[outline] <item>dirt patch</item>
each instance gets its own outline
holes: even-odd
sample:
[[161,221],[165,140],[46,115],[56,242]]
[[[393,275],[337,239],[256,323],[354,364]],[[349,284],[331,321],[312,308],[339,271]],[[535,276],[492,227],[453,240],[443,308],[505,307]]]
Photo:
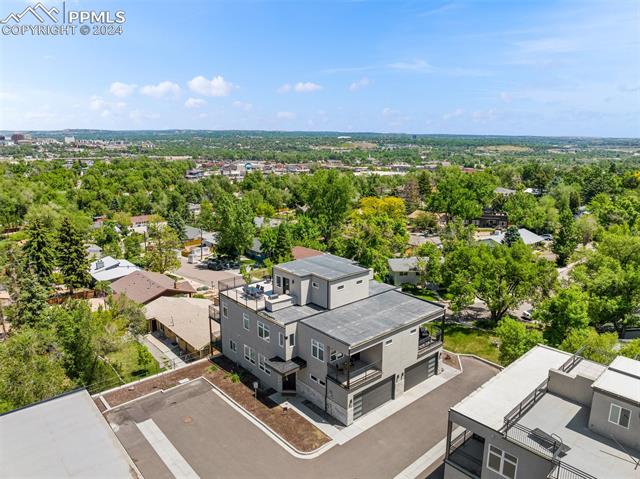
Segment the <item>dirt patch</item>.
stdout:
[[258,379],[247,371],[237,366],[231,361],[219,355],[213,362],[214,366],[206,368],[203,374],[205,378],[222,390],[245,409],[269,427],[297,449],[303,452],[311,452],[331,440],[326,435],[312,424],[293,410],[283,408],[269,399],[268,396],[272,394],[274,390],[259,391],[256,399],[251,385]]
[[463,369],[461,367],[460,360],[458,355],[447,351],[443,351],[442,353],[443,363],[458,370],[459,370]]
[[207,361],[202,361],[158,376],[154,378],[134,383],[117,390],[104,394],[103,396],[111,407],[114,407],[158,390],[165,390],[178,384],[181,379],[194,379],[202,376],[204,371],[211,363]]

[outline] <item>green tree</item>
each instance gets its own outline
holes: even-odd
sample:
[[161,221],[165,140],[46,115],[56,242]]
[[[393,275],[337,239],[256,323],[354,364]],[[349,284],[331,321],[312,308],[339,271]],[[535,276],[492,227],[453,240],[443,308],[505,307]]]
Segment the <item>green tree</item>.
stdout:
[[187,238],[184,219],[178,214],[175,212],[170,212],[167,216],[167,223],[169,227],[171,227],[176,234],[180,241],[185,241]]
[[34,274],[30,272],[26,272],[21,278],[17,300],[11,315],[12,323],[17,326],[25,326],[40,327],[45,321],[44,313],[48,306],[47,300],[49,295],[47,290],[36,278]]
[[614,348],[618,340],[617,334],[611,333],[598,334],[596,330],[592,328],[585,328],[583,329],[575,329],[571,330],[561,344],[559,349],[572,353],[580,352],[580,355],[586,359],[605,364],[611,362],[616,355]]
[[89,263],[82,233],[66,216],[62,221],[58,231],[57,253],[58,263],[65,283],[72,293],[74,289],[85,287],[91,282],[91,278],[88,272],[89,268]]
[[442,282],[442,252],[434,243],[427,242],[419,246],[416,252],[418,258],[418,267],[421,283],[424,284],[431,283],[429,284],[440,285]]
[[52,271],[55,265],[55,252],[53,240],[42,220],[37,216],[28,226],[26,231],[27,235],[27,240],[23,248],[24,252],[24,257],[28,268],[32,270],[36,275],[39,281],[46,285],[50,280]]
[[288,225],[285,223],[281,223],[277,228],[275,248],[274,251],[274,257],[278,263],[286,262],[292,259],[292,255],[291,251],[292,247],[292,240]]
[[261,244],[261,250],[265,257],[272,260],[276,260],[276,251],[278,232],[279,231],[275,228],[264,227],[260,230],[258,238]]
[[544,337],[549,344],[556,346],[560,344],[571,330],[576,329],[582,329],[588,327],[589,323],[588,309],[589,305],[589,294],[585,292],[576,284],[560,289],[556,295],[544,300],[534,312],[533,318],[542,322],[546,327],[544,331]]
[[208,201],[203,201],[201,204],[201,210],[198,216],[197,221],[197,226],[201,228],[206,231],[213,231],[216,226],[216,221],[214,212],[212,204]]
[[630,341],[622,346],[618,352],[619,355],[623,356],[640,361],[640,338]]
[[145,262],[148,269],[155,272],[163,273],[167,271],[174,270],[180,266],[180,261],[177,256],[177,251],[183,246],[173,229],[150,224],[149,229],[149,239],[152,244],[145,255]]
[[123,241],[124,249],[124,255],[125,259],[137,265],[143,265],[142,254],[142,247],[141,245],[144,240],[143,234],[133,232],[126,236]]
[[594,215],[583,215],[577,218],[575,222],[578,236],[582,244],[585,246],[593,240],[597,232],[599,227],[597,219]]
[[560,227],[553,240],[552,250],[556,255],[556,261],[559,266],[565,266],[568,260],[574,252],[578,244],[578,234],[574,220],[570,210],[566,208],[560,212]]
[[513,246],[516,242],[521,241],[521,239],[518,228],[515,226],[509,226],[505,232],[504,241],[505,246]]
[[335,236],[350,211],[355,191],[350,177],[335,170],[319,170],[308,179],[306,196],[309,209],[308,214],[317,221],[321,232],[327,245],[331,246]]
[[47,330],[37,330],[27,327],[15,332],[5,341],[0,344],[0,400],[0,407],[4,412],[55,396],[73,387],[73,382],[66,376],[64,367],[55,343],[53,335]]
[[517,359],[536,345],[543,343],[542,334],[536,330],[528,330],[525,325],[508,317],[504,317],[498,324],[495,330],[500,340],[499,353],[500,361],[506,366]]
[[459,218],[465,220],[470,220],[478,217],[482,214],[483,208],[489,206],[494,196],[494,190],[497,185],[497,179],[488,173],[480,173],[466,174],[457,166],[439,168],[436,174],[436,190],[431,197],[430,207],[432,211],[447,213],[447,222],[453,218]]
[[253,240],[255,233],[252,211],[245,202],[238,200],[231,195],[226,193],[221,195],[217,205],[217,228],[219,232],[218,239],[218,251],[233,257],[237,257],[244,253],[250,246]]

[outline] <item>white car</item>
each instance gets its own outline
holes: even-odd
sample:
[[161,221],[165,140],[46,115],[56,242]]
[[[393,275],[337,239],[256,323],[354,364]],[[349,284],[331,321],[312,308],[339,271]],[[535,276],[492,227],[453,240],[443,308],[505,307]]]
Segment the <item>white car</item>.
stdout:
[[530,321],[532,320],[532,317],[533,309],[529,309],[524,311],[521,316],[523,320]]

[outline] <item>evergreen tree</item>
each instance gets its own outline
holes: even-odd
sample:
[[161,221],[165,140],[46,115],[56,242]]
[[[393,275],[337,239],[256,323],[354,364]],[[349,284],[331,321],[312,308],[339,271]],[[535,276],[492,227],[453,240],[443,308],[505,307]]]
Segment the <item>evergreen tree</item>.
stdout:
[[84,239],[82,234],[78,228],[72,224],[69,218],[64,218],[58,231],[57,255],[59,267],[67,287],[73,292],[74,289],[84,287],[90,283],[91,279],[88,273],[89,267],[87,252],[84,246]]
[[292,246],[292,240],[288,225],[283,223],[278,226],[275,247],[274,252],[274,256],[277,262],[282,263],[291,260],[292,256],[291,252]]
[[33,273],[26,271],[21,279],[19,289],[18,297],[14,308],[12,312],[12,321],[14,325],[23,326],[21,325],[36,326],[44,322],[44,313],[48,306],[47,300],[48,298],[48,291],[36,278]]
[[182,217],[175,212],[170,212],[167,218],[167,224],[174,230],[180,241],[186,241],[187,237],[185,229],[185,223]]
[[522,239],[521,238],[517,227],[512,225],[508,227],[505,233],[504,240],[504,244],[508,246],[511,246]]
[[571,212],[569,208],[562,209],[560,216],[560,227],[553,241],[552,250],[556,255],[556,261],[559,266],[565,266],[568,260],[575,250],[579,242],[577,229]]
[[34,272],[41,283],[48,284],[55,264],[55,252],[52,238],[42,220],[36,216],[27,228],[27,241],[24,246],[24,258],[27,268]]

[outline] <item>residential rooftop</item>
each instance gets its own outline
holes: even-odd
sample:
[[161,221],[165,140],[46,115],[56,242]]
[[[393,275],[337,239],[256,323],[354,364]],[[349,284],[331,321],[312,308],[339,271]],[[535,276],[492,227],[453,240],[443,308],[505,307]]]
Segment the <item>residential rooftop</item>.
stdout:
[[593,388],[632,402],[640,407],[640,369],[638,366],[638,362],[626,357],[618,356],[614,360],[598,378],[592,385]]
[[414,323],[420,320],[430,320],[443,314],[443,307],[401,292],[391,287],[379,288],[368,297],[331,310],[326,311],[303,320],[302,323],[315,329],[353,348],[383,335],[400,327]]
[[406,258],[392,258],[388,259],[388,264],[390,271],[395,272],[404,272],[417,271],[418,263],[418,257],[408,257]]
[[100,477],[113,479],[139,477],[129,457],[85,389],[67,394],[14,411],[0,416],[0,436],[4,438],[0,455],[0,470],[3,477],[26,477],[77,478]]
[[339,257],[331,254],[326,253],[321,255],[315,256],[280,264],[276,266],[279,269],[297,276],[302,277],[313,275],[326,280],[331,281],[340,279],[355,275],[367,273],[369,270],[358,265],[351,260]]
[[630,459],[629,454],[637,458],[640,457],[640,452],[626,447],[628,454],[614,441],[596,433],[589,429],[589,407],[584,406],[547,392],[531,409],[518,420],[518,424],[532,430],[538,429],[561,438],[567,450],[560,458],[561,461],[598,478],[637,479],[640,475],[640,471],[635,468],[635,463]]

